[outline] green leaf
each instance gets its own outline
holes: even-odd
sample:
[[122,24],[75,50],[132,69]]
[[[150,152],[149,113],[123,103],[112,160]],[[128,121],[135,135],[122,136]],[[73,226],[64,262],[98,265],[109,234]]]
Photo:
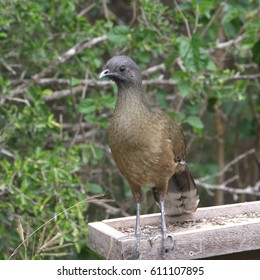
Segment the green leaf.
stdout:
[[96,111],[97,109],[96,99],[92,98],[87,98],[89,99],[81,99],[80,102],[78,109],[79,112],[83,114],[88,114]]
[[157,89],[156,97],[160,104],[164,109],[167,109],[168,105],[168,103],[166,99],[167,93],[166,94],[165,90],[161,89]]
[[185,120],[186,116],[187,115],[183,112],[179,112],[176,116],[176,119],[181,122]]
[[177,85],[179,91],[179,95],[183,97],[185,97],[189,96],[189,95],[191,91],[191,85],[189,81],[185,80],[180,80]]
[[51,89],[44,89],[42,93],[44,95],[48,95],[53,93],[53,90]]
[[8,38],[7,37],[7,33],[1,32],[0,33],[0,40]]
[[200,43],[199,36],[198,36],[195,34],[194,34],[191,41],[191,49],[194,63],[197,70],[200,70],[201,67],[200,66],[201,59],[199,58],[201,58],[200,49]]
[[80,83],[79,79],[72,77],[71,80],[71,86],[74,87],[80,84]]
[[222,19],[222,24],[224,25],[230,22],[234,19],[237,18],[244,13],[244,10],[237,6],[225,3],[223,3],[223,7],[224,15]]
[[182,58],[188,57],[186,56],[188,55],[190,48],[190,42],[191,40],[187,37],[182,35],[178,37],[176,41],[179,43],[179,52]]
[[90,192],[95,194],[100,193],[104,192],[103,191],[101,186],[95,183],[89,183],[89,187],[88,188]]
[[260,40],[256,42],[253,47],[252,50],[253,55],[252,60],[257,64],[260,66]]
[[199,117],[195,116],[189,116],[186,121],[189,124],[193,127],[195,128],[202,129],[204,126],[202,122]]
[[118,45],[122,45],[128,42],[128,36],[131,32],[128,26],[122,25],[118,25],[113,28],[111,32],[108,33],[108,37],[109,41],[110,41],[114,44]]
[[196,34],[195,33],[191,39],[185,36],[181,36],[176,40],[179,44],[179,51],[180,55],[183,60],[185,66],[188,70],[192,72],[196,72],[202,70],[206,65],[209,58],[208,59],[207,51],[203,48],[200,46],[202,45],[200,37]]
[[165,67],[168,68],[172,65],[173,62],[176,58],[178,54],[178,53],[175,49],[174,51],[170,53],[165,62]]

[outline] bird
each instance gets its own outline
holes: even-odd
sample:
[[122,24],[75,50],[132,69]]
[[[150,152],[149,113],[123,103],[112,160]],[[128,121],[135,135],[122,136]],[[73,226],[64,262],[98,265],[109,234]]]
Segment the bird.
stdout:
[[115,108],[110,121],[109,130],[109,144],[113,158],[118,168],[129,184],[136,203],[136,218],[135,237],[141,237],[140,214],[140,210],[143,197],[142,190],[144,186],[151,186],[155,201],[159,206],[161,214],[161,223],[162,239],[166,240],[169,235],[166,224],[165,214],[172,215],[179,215],[185,213],[190,213],[196,211],[199,201],[198,190],[191,174],[188,169],[185,161],[186,151],[186,146],[184,136],[178,124],[163,111],[157,108],[151,107],[146,100],[144,88],[142,82],[142,75],[140,69],[133,59],[124,55],[117,55],[108,60],[102,71],[99,75],[100,79],[107,78],[115,82],[118,89],[118,93]]

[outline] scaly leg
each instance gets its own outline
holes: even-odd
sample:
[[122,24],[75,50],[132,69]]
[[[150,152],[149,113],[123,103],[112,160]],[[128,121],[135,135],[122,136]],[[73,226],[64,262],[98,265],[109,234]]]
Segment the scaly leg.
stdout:
[[141,232],[140,219],[140,205],[141,207],[140,203],[136,203],[136,229],[135,233],[136,237],[140,237],[141,236]]
[[164,202],[164,200],[160,200],[159,204],[160,202],[161,216],[161,225],[162,235],[163,239],[166,239],[167,237],[167,230],[165,218]]

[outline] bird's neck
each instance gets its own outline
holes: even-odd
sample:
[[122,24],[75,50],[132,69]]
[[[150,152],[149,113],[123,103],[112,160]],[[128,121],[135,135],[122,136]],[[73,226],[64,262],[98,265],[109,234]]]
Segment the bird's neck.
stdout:
[[119,146],[123,143],[122,147],[127,148],[136,147],[136,143],[140,143],[143,141],[142,134],[144,130],[144,126],[147,121],[150,117],[149,108],[145,99],[143,91],[141,87],[139,88],[135,87],[123,88],[118,87],[119,90],[115,110],[111,121],[110,132],[114,135],[111,137],[110,135],[110,145],[114,145]]
[[147,102],[145,98],[143,90],[142,85],[135,85],[127,87],[123,86],[118,86],[118,95],[116,104],[115,113],[129,114],[134,115],[148,112],[148,107]]

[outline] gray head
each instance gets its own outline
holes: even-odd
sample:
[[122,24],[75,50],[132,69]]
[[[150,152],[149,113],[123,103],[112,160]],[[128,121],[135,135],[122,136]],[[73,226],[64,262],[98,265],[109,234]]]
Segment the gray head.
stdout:
[[122,56],[115,56],[108,61],[100,75],[100,79],[106,77],[112,80],[120,87],[141,86],[142,84],[142,79],[140,70],[136,63],[129,57],[121,55]]

